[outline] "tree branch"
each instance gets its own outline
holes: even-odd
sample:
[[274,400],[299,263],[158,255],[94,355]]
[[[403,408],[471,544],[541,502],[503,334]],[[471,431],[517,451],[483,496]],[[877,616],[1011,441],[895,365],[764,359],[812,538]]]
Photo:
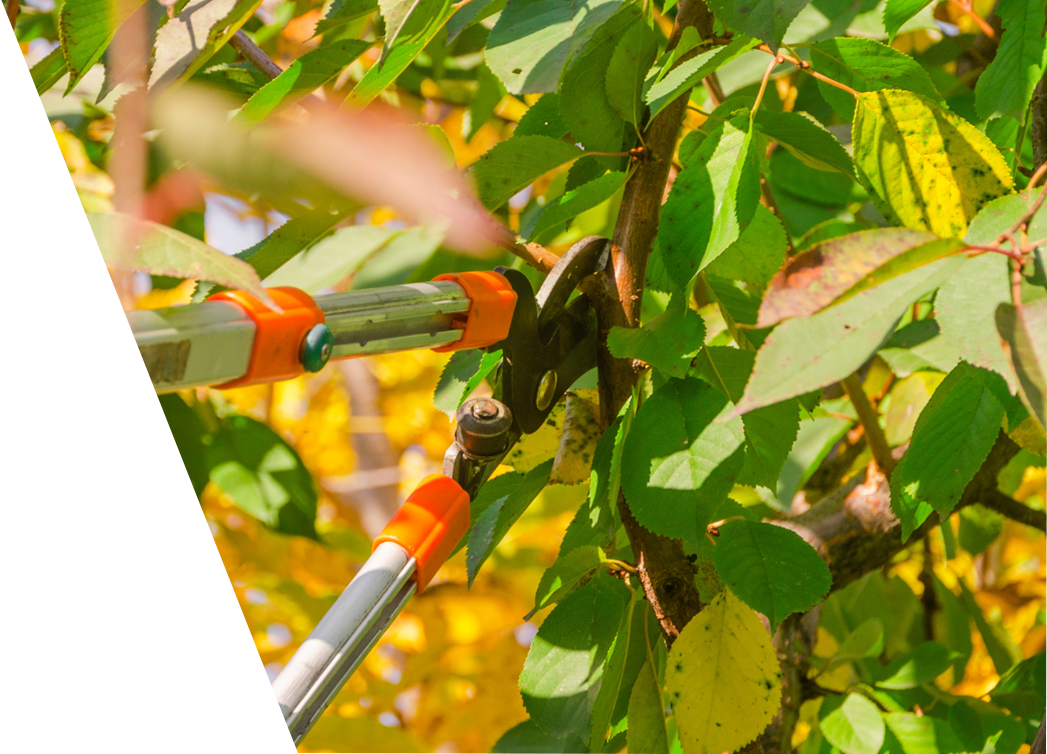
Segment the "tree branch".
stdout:
[[[601,418],[606,425],[619,411],[631,395],[637,376],[631,360],[615,359],[606,347],[606,335],[613,326],[638,327],[648,258],[656,236],[661,205],[689,94],[685,92],[647,125],[643,140],[646,150],[626,186],[612,241],[610,267],[590,288],[600,330],[598,363]],[[669,645],[702,606],[693,578],[694,571],[684,552],[682,542],[654,534],[638,524],[628,507],[623,494],[619,494],[618,508],[636,559],[641,583]],[[702,0],[681,0],[667,49],[675,47],[686,27],[695,27],[703,39],[712,35],[713,17]],[[694,53],[681,57],[681,63]]]
[[[1031,103],[1032,131],[1032,143],[1034,158],[1034,170],[1047,162],[1047,70],[1036,87]],[[1015,148],[1020,152],[1022,145],[1018,144]]]
[[841,385],[851,401],[856,411],[874,460],[889,478],[897,462],[893,457],[885,436],[879,424],[878,412],[873,408],[866,395],[861,380],[856,373],[841,381]]
[[[902,542],[902,527],[890,507],[890,494],[887,480],[875,465],[871,464],[862,483],[857,485],[855,480],[830,494],[803,514],[792,519],[772,522],[795,531],[816,549],[829,566],[833,581],[832,590],[840,589],[862,576],[887,564],[900,551],[923,537],[940,522],[937,514],[932,514],[906,541]],[[956,510],[991,498],[995,491],[997,475],[1018,452],[1019,448],[1007,435],[1001,432],[987,459],[963,493]]]
[[[249,62],[260,72],[271,79],[277,78],[284,71],[269,56],[250,39],[241,28],[234,34],[229,43],[242,57]],[[324,106],[324,102],[313,94],[308,94],[298,101],[299,105],[310,111],[316,108]]]
[[25,486],[29,479],[29,468],[37,451],[31,445],[26,445],[22,453],[22,463],[15,467],[15,510],[10,523],[10,534],[7,540],[7,558],[3,564],[3,577],[0,581],[4,593],[0,599],[0,615],[4,615],[7,604],[7,599],[10,595],[10,588],[15,582],[15,568],[18,561],[18,537],[22,529],[22,514],[25,510]]
[[1014,521],[1039,530],[1042,532],[1047,531],[1047,512],[1033,509],[1002,493],[997,488],[988,491],[978,502],[983,506],[993,510]]

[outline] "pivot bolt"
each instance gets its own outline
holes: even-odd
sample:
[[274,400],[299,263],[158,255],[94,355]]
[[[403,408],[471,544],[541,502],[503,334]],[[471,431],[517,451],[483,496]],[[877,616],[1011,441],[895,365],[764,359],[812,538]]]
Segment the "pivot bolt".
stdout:
[[557,381],[557,373],[553,370],[548,370],[542,377],[538,386],[535,399],[535,405],[538,411],[545,411],[551,404],[556,391]]
[[474,456],[496,456],[506,449],[512,418],[511,410],[501,402],[491,398],[474,398],[461,405],[456,415],[457,426],[455,436],[456,443],[468,454]]
[[326,364],[330,358],[333,348],[333,335],[326,324],[318,324],[308,331],[301,344],[299,358],[305,371],[312,373],[319,372]]

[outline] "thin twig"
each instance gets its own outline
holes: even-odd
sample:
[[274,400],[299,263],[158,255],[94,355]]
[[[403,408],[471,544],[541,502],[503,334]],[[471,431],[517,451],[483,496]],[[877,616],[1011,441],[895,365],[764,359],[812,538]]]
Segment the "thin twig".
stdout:
[[751,116],[755,117],[765,92],[767,84],[772,73],[777,66],[784,62],[784,57],[779,54],[773,58],[771,62],[766,69],[755,101],[751,111]]
[[7,58],[7,47],[10,43],[10,38],[15,37],[15,27],[18,23],[18,14],[21,9],[18,0],[4,0],[3,9],[3,48],[0,52],[0,64]]
[[874,459],[885,475],[889,477],[897,462],[893,457],[890,449],[879,423],[878,414],[869,401],[864,391],[861,381],[855,373],[841,381],[841,385],[854,406]]
[[978,256],[983,253],[997,253],[1006,256],[1015,261],[1022,261],[1023,258],[1020,252],[1011,252],[996,246],[983,246],[974,245],[963,248],[961,251],[975,251],[979,253],[968,256]]
[[983,34],[990,39],[995,39],[995,31],[990,24],[978,15],[969,4],[965,4],[957,0],[948,0],[948,2],[970,17],[975,23]]
[[856,98],[859,96],[859,92],[839,82],[811,69],[809,62],[796,58],[771,51],[768,45],[764,44],[754,49],[756,49],[781,58],[786,62],[790,63],[821,81],[847,92]]
[[[230,40],[230,45],[258,70],[271,79],[277,78],[284,71],[274,61],[249,38],[242,29],[236,32]],[[308,94],[297,102],[307,110],[324,107],[325,103],[314,95]]]
[[23,679],[17,683],[14,683],[2,693],[0,693],[0,696],[6,696],[10,694],[17,693],[23,689],[28,687],[44,678],[44,675],[54,670],[65,667],[65,660],[60,660],[59,662],[46,665],[38,670],[30,673]]
[[1014,521],[1042,531],[1047,531],[1047,512],[1033,509],[996,490],[988,490],[979,501],[981,505],[997,512]]
[[29,468],[36,453],[35,448],[27,444],[22,452],[22,463],[15,467],[15,508],[10,521],[10,534],[7,540],[7,558],[3,564],[3,595],[0,599],[0,613],[4,613],[7,608],[7,599],[10,595],[10,588],[15,582],[15,569],[18,559],[16,552],[18,548],[18,537],[22,529],[22,515],[25,510],[25,485],[29,478]]

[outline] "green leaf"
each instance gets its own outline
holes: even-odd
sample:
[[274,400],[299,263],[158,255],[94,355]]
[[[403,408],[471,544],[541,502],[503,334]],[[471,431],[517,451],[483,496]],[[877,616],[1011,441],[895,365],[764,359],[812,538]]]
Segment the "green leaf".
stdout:
[[[652,119],[679,97],[694,88],[707,76],[756,45],[758,41],[746,36],[738,36],[725,46],[715,47],[681,63],[667,72],[663,71],[659,78],[646,92],[645,99],[650,108]],[[671,56],[666,65],[671,67],[675,63],[677,58]]]
[[574,145],[545,136],[532,135],[528,136],[517,136],[497,144],[474,164],[471,171],[482,204],[491,211],[501,206],[520,190],[545,173],[582,155],[582,151]]
[[938,642],[929,641],[921,644],[908,655],[898,658],[881,671],[879,679],[875,682],[878,687],[889,689],[910,689],[932,681],[947,670],[951,665],[950,652]]
[[[951,280],[944,284],[935,301],[935,315],[941,327],[942,335],[964,360],[974,365],[994,371],[1004,376],[1013,392],[1018,391],[1018,384],[1008,362],[996,324],[995,315],[1000,304],[1009,303],[1011,297],[1008,259],[1002,255],[989,253],[971,259]],[[1031,191],[1003,197],[990,203],[972,220],[964,241],[972,245],[988,245],[1020,219],[1030,208],[1034,198]],[[1047,234],[1047,212],[1040,211],[1031,221],[1028,231],[1030,238],[1040,238]]]
[[665,717],[665,707],[660,686],[654,666],[649,660],[643,666],[632,688],[628,708],[627,750],[631,752],[646,752],[652,754],[668,754],[669,748]]
[[1042,75],[1047,64],[1047,40],[1044,35],[1045,0],[1001,0],[993,11],[1000,20],[1003,30],[995,56],[978,78],[975,88],[975,103],[979,117],[986,120],[1002,116],[1010,116],[1019,120],[1024,118],[1034,90]]
[[153,64],[148,85],[150,89],[167,86],[182,78],[187,78],[202,67],[211,56],[232,37],[251,16],[260,4],[260,0],[208,0],[188,5],[158,30],[156,39]]
[[[157,0],[145,0],[121,26],[108,44],[104,59],[105,75],[102,86],[96,98],[97,103],[102,102],[117,86],[147,69],[149,56],[154,49],[159,26],[168,18],[168,8]],[[144,46],[137,36],[143,26],[146,34]],[[134,54],[126,54],[129,48],[138,48]],[[121,49],[125,52],[117,56],[116,51]]]
[[323,35],[334,36],[329,33],[342,27],[350,22],[368,15],[378,8],[377,0],[334,0],[324,18],[318,22],[314,31],[314,36]]
[[581,47],[571,55],[564,70],[558,91],[561,117],[570,130],[573,141],[582,143],[587,149],[603,151],[619,151],[622,146],[626,123],[614,110],[608,98],[606,81],[611,60],[618,45],[632,27],[641,23],[641,11],[637,5],[624,5],[620,10],[594,29]]
[[882,716],[875,704],[859,694],[851,693],[846,696],[830,695],[825,698],[819,711],[819,729],[827,741],[845,754],[877,754],[884,741],[885,733],[885,724]]
[[648,602],[638,598],[634,591],[626,609],[623,613],[617,635],[609,652],[601,683],[592,708],[589,752],[603,751],[609,730],[614,731],[624,723],[628,710],[631,691],[650,652],[648,641],[657,642],[660,635],[660,629]]
[[207,462],[210,467],[210,479],[237,507],[276,531],[318,539],[315,529],[317,494],[312,477],[295,451],[266,424],[243,416],[232,416],[224,420],[209,449]]
[[417,0],[377,0],[385,25],[385,54],[395,42],[401,28],[417,4]]
[[347,209],[331,211],[321,209],[311,211],[298,217],[289,220],[260,242],[236,255],[240,259],[251,265],[263,280],[267,279],[299,254],[311,247],[351,214],[351,210]]
[[725,589],[684,627],[669,653],[666,669],[666,687],[673,706],[683,748],[689,754],[719,754],[724,751],[734,751],[758,736],[765,728],[779,708],[781,700],[781,675],[771,638],[756,615],[729,590]]
[[493,754],[501,753],[510,754],[543,754],[556,753],[567,754],[585,751],[585,741],[576,734],[569,736],[554,736],[542,730],[532,720],[528,719],[507,731],[494,745],[491,750]]
[[1043,650],[1035,655],[1015,664],[1002,674],[999,681],[989,694],[991,700],[1021,717],[1034,719],[1043,713],[1045,702],[1045,666],[1047,666],[1047,656]]
[[997,395],[1008,390],[999,376],[961,362],[935,391],[916,422],[910,447],[892,476],[891,506],[902,523],[903,541],[935,510],[944,518],[953,510],[965,488],[986,458],[995,441],[1006,411]]
[[599,548],[590,545],[577,548],[565,553],[561,553],[555,562],[544,572],[536,593],[534,607],[523,619],[530,620],[539,610],[561,601],[595,573],[603,559]]
[[444,27],[455,10],[452,0],[417,0],[410,6],[409,14],[399,28],[395,40],[386,48],[380,61],[371,67],[349,95],[346,103],[360,108],[364,107],[398,78]]
[[625,184],[627,173],[613,170],[550,201],[535,214],[521,230],[521,235],[525,238],[532,240],[553,229],[562,228],[573,218],[613,197]]
[[471,519],[474,523],[463,541],[467,547],[467,559],[468,581],[470,586],[483,563],[487,560],[512,526],[526,510],[546,485],[552,470],[553,460],[548,460],[524,474],[509,472],[492,479],[482,486],[480,492],[471,504]]
[[812,547],[793,531],[771,524],[747,521],[731,521],[721,528],[714,554],[714,560],[719,576],[730,589],[747,604],[768,618],[772,634],[789,613],[808,611],[828,593],[832,580],[827,566]]
[[964,678],[966,668],[973,651],[970,622],[970,618],[961,600],[936,577],[933,582],[936,596],[941,609],[935,617],[934,633],[950,651],[953,657],[953,678]]
[[197,413],[185,403],[184,399],[176,393],[167,393],[158,397],[177,447],[197,496],[201,495],[210,478],[210,467],[207,462],[207,449],[213,437]]
[[1025,726],[1017,720],[987,703],[968,698],[957,701],[949,709],[948,720],[951,727],[968,751],[977,751],[983,754],[1016,754],[1026,739]]
[[1047,299],[1041,299],[1032,303],[1027,303],[1020,309],[1006,303],[1000,305],[996,313],[996,325],[1004,344],[1004,350],[1019,385],[1019,391],[1024,403],[1043,428],[1047,426]]
[[61,47],[56,47],[43,58],[12,83],[8,84],[0,95],[0,107],[5,118],[14,117],[38,97],[57,83],[66,72],[66,60]]
[[[798,401],[789,400],[749,412],[742,417],[745,440],[745,461],[737,479],[738,484],[765,486],[773,490],[797,436],[800,421]],[[705,346],[694,361],[694,374],[719,389],[733,402],[740,400],[753,367],[754,356],[752,352],[725,346]]]
[[789,247],[786,231],[771,209],[759,204],[751,222],[742,232],[738,239],[707,266],[706,272],[710,275],[745,283],[746,290],[758,296],[762,296],[768,284],[784,263]]
[[251,97],[237,114],[244,124],[256,124],[290,106],[330,81],[371,46],[370,42],[344,38],[305,53]]
[[755,124],[758,130],[796,156],[803,164],[820,171],[838,171],[854,178],[854,168],[850,157],[837,139],[819,123],[805,114],[794,112],[776,112],[762,108],[756,113]]
[[851,234],[826,241],[790,258],[770,283],[760,307],[757,327],[770,327],[788,318],[808,316],[824,309],[845,294],[865,282],[859,291],[885,281],[954,252],[964,246],[960,240],[938,241],[931,232],[900,228],[880,228]]
[[842,379],[857,370],[880,346],[912,302],[938,287],[952,275],[966,260],[954,257],[926,265],[857,295],[840,304],[808,317],[789,320],[778,326],[767,338],[757,354],[753,374],[734,413],[739,415],[753,409],[804,394]]
[[873,202],[889,221],[912,228],[929,230],[942,237],[963,237],[972,218],[987,204],[1012,189],[1010,172],[999,152],[989,139],[962,118],[941,108],[934,101],[913,93],[890,89],[859,95],[853,124],[854,159],[860,179],[873,195]]
[[883,22],[890,41],[894,39],[903,25],[915,16],[929,4],[932,0],[887,0],[883,12]]
[[[70,503],[26,503],[22,515],[22,525],[18,532],[17,552],[39,555],[81,555],[85,552],[83,524],[85,515],[115,517],[120,531],[120,554],[185,559],[184,555],[148,520],[123,513],[114,514],[101,510],[94,510]],[[15,510],[15,503],[3,503],[3,544],[6,549]],[[95,543],[89,541],[86,548],[88,553],[95,553]]]
[[875,618],[870,618],[864,622],[843,641],[837,654],[833,657],[833,661],[850,661],[881,656],[884,646],[884,630],[882,622]]
[[[183,638],[150,620],[133,615],[113,616],[112,655],[108,673],[127,688],[202,754],[221,754],[229,751],[230,741],[236,741],[236,750],[245,754],[274,754],[280,750],[250,692],[231,667],[195,642]],[[7,605],[18,620],[66,652],[71,649],[73,633],[96,609],[55,585],[32,579],[15,579]]]
[[[932,318],[913,322],[897,330],[879,351],[897,377],[904,378],[922,370],[936,370],[943,373],[951,371],[959,362],[960,357],[956,350],[940,332],[939,323]],[[961,269],[959,274],[963,274],[971,263],[967,262]],[[938,292],[939,302],[943,293]]]
[[641,360],[665,372],[671,377],[682,378],[686,376],[692,361],[704,344],[705,329],[703,320],[695,311],[687,307],[673,307],[653,318],[641,328],[629,328],[613,327],[607,337],[607,347],[615,357]]
[[488,37],[485,58],[488,65],[510,93],[516,95],[555,91],[567,59],[585,43],[591,30],[604,22],[621,6],[621,0],[578,0],[569,4],[558,0],[509,0]]
[[454,352],[442,372],[434,392],[433,402],[436,407],[453,419],[458,409],[464,401],[494,369],[501,360],[502,354],[500,350],[487,353],[474,349],[467,349]]
[[58,32],[67,67],[70,75],[66,91],[67,95],[100,58],[122,23],[130,17],[144,0],[135,0],[127,3],[115,4],[108,0],[79,0],[62,3],[58,13]]
[[585,587],[573,593],[553,610],[542,624],[532,643],[519,680],[524,704],[532,720],[547,733],[558,736],[578,734],[585,738],[589,734],[592,708],[603,674],[604,664],[614,639],[623,613],[629,601],[629,591],[620,581],[606,574],[600,574]]
[[961,547],[972,555],[978,555],[985,551],[998,537],[1002,531],[1004,520],[1003,516],[995,511],[977,506],[969,506],[959,511],[959,529],[957,538]]
[[731,29],[756,37],[769,45],[773,52],[777,52],[786,31],[800,12],[807,6],[810,0],[710,0],[708,5],[718,19]]
[[[901,89],[916,93],[937,102],[943,101],[927,71],[909,56],[879,42],[869,39],[843,37],[816,42],[810,49],[812,69],[861,93],[887,89]],[[855,99],[844,91],[820,81],[817,86],[825,99],[847,122],[852,119],[855,107]]]
[[896,382],[890,394],[890,403],[884,415],[884,431],[888,444],[893,447],[899,446],[910,440],[918,417],[930,398],[934,390],[941,381],[942,375],[934,373],[920,373],[908,375]]
[[[293,286],[312,294],[322,291],[356,272],[370,259],[394,240],[406,235],[404,231],[389,227],[361,225],[341,229],[310,246],[303,252],[296,255],[264,279],[268,286]],[[315,236],[314,232],[332,219],[328,212],[328,218],[304,216],[290,221],[272,235],[248,261],[261,257],[260,264],[277,259],[283,249],[289,252],[302,243],[303,237]],[[299,220],[300,224],[275,238],[280,231]]]
[[640,22],[632,24],[617,44],[607,67],[605,81],[607,101],[613,111],[622,119],[634,125],[642,125],[644,110],[642,92],[645,76],[657,58],[659,34],[645,22]]
[[883,715],[890,734],[894,736],[900,745],[901,754],[951,754],[965,751],[962,743],[944,720],[927,715],[920,716],[907,712],[892,712]]
[[[135,219],[130,216],[114,212],[88,212],[88,219],[106,264],[110,266],[125,266],[130,269],[155,275],[211,281],[233,289],[242,289],[266,302],[271,303],[254,269],[245,262],[225,254],[190,236],[163,225]],[[124,245],[131,237],[136,239],[134,247],[129,255],[124,255]]]
[[744,461],[744,435],[741,420],[717,421],[727,406],[727,398],[701,380],[689,378],[682,380],[670,379],[653,393],[640,407],[624,445],[621,482],[630,508],[639,523],[655,533],[682,539],[696,547],[704,536],[711,512],[727,496]]
[[560,116],[559,103],[559,95],[555,93],[548,93],[543,95],[524,113],[513,133],[514,137],[531,136],[544,136],[558,140],[567,134],[568,128]]
[[[961,592],[961,599],[968,613],[973,620],[996,670],[1001,676],[1005,676],[1021,658],[1021,650],[1016,647],[1004,627],[1000,623],[998,619],[990,624],[964,579],[957,579]],[[1043,704],[1041,696],[1040,707],[1036,714],[1043,715]]]
[[691,279],[737,240],[754,216],[760,193],[759,176],[754,153],[750,151],[752,136],[748,115],[743,115],[726,122],[719,136],[706,138],[691,157],[675,181],[663,209],[658,231],[658,242],[664,262],[671,275],[682,281]]
[[[472,140],[482,127],[494,114],[499,104],[505,95],[505,89],[501,82],[490,70],[486,64],[481,63],[477,69],[477,91],[471,100],[466,114],[467,118],[463,120],[463,133],[468,144]],[[519,134],[519,126],[515,133]]]

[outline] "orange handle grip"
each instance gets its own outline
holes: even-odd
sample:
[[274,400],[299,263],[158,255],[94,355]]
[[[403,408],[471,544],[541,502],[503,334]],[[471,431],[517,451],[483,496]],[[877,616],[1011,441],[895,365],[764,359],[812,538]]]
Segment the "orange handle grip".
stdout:
[[456,282],[463,287],[472,304],[466,318],[455,325],[465,330],[463,336],[458,342],[431,349],[437,352],[455,351],[490,346],[507,338],[518,295],[505,277],[495,271],[472,271],[437,276],[434,280],[448,280]]
[[208,301],[226,301],[239,305],[256,324],[256,332],[248,372],[241,377],[218,386],[223,389],[293,378],[306,372],[300,360],[301,344],[306,335],[314,326],[325,322],[325,315],[308,294],[293,287],[278,287],[267,290],[272,299],[284,312],[275,311],[251,294],[239,290],[225,291],[209,296]]
[[373,543],[374,550],[383,542],[394,542],[411,554],[417,563],[415,576],[419,593],[426,587],[470,526],[470,499],[468,494],[457,482],[444,475],[430,475],[423,480],[407,499]]

